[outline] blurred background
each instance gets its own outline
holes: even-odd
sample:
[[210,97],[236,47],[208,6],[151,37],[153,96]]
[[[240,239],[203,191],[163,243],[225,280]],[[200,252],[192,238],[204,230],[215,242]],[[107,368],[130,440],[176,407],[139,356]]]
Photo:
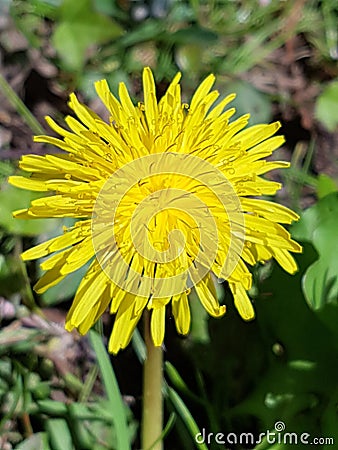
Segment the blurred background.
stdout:
[[[142,100],[141,72],[145,65],[153,69],[160,98],[177,71],[182,71],[184,101],[188,101],[198,83],[211,72],[217,76],[216,87],[224,96],[235,91],[237,115],[251,113],[251,124],[280,120],[287,144],[275,152],[274,158],[291,161],[291,168],[268,175],[284,183],[276,201],[295,209],[301,216],[301,221],[290,227],[290,232],[305,248],[297,258],[300,272],[291,277],[273,263],[253,268],[254,286],[250,293],[258,317],[252,322],[244,323],[235,311],[226,284],[217,286],[220,301],[227,304],[227,314],[220,320],[209,318],[195,297],[191,296],[193,319],[191,334],[185,339],[178,338],[169,312],[165,344],[166,412],[165,449],[179,450],[231,448],[286,449],[295,447],[284,443],[233,441],[232,445],[198,444],[194,437],[199,430],[214,433],[252,433],[255,437],[269,430],[275,431],[275,422],[284,421],[286,432],[307,433],[322,440],[312,448],[336,449],[326,438],[333,438],[338,446],[338,230],[338,3],[334,0],[311,1],[245,0],[118,0],[0,0],[0,396],[0,448],[4,450],[87,450],[121,449],[121,433],[126,433],[129,448],[138,449],[142,386],[142,340],[138,333],[129,347],[116,357],[108,358],[104,348],[86,337],[66,333],[63,328],[65,316],[85,269],[80,270],[40,297],[31,290],[40,273],[38,262],[22,263],[19,256],[22,250],[61,233],[62,227],[71,225],[71,221],[54,219],[29,221],[12,219],[11,211],[26,207],[35,194],[8,186],[7,176],[18,172],[17,162],[21,155],[29,153],[41,154],[54,150],[32,142],[32,135],[48,132],[43,117],[50,114],[60,123],[69,110],[67,106],[68,94],[74,91],[96,112],[106,118],[106,113],[93,88],[94,81],[106,78],[113,92],[117,92],[118,83],[124,80],[134,101]],[[113,368],[124,401],[119,403],[119,392],[104,384],[105,376],[112,376]],[[109,335],[111,324],[109,316],[103,318],[103,339]],[[123,430],[117,426],[116,414],[126,422]]]

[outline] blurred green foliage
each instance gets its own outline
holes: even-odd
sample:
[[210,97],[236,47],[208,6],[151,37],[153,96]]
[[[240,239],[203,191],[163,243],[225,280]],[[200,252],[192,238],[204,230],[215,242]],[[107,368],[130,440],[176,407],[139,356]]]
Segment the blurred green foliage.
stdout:
[[[334,25],[338,7],[333,0],[304,2],[304,8],[293,28],[289,24],[295,6],[294,2],[282,2],[278,1],[262,2],[251,0],[240,2],[223,0],[217,1],[201,1],[197,0],[185,1],[170,0],[122,2],[112,2],[105,0],[83,0],[76,2],[68,0],[34,0],[27,2],[20,0],[12,0],[11,10],[18,28],[28,38],[31,45],[37,47],[43,44],[39,35],[39,22],[46,18],[54,22],[52,41],[58,52],[59,61],[58,65],[70,71],[81,70],[86,63],[86,70],[92,65],[109,72],[120,67],[128,73],[139,70],[145,64],[142,60],[142,50],[147,51],[141,44],[153,42],[153,49],[148,48],[148,56],[161,73],[156,73],[160,80],[163,76],[170,79],[177,63],[183,71],[189,67],[195,74],[212,70],[216,72],[234,74],[247,70],[260,61],[270,52],[284,43],[288,38],[300,32],[306,33],[319,50],[322,57],[334,57],[337,50],[337,31]],[[103,43],[98,53],[90,54],[85,50]],[[129,50],[140,57],[139,63],[130,57]],[[70,54],[75,59],[71,62]]]
[[[73,401],[67,403],[51,399],[51,391],[56,389],[55,382],[52,378],[53,372],[53,364],[48,363],[48,359],[41,359],[38,354],[48,340],[48,329],[40,330],[26,328],[9,330],[5,328],[0,333],[1,358],[0,363],[0,400],[2,415],[0,422],[0,436],[4,436],[6,432],[6,422],[15,418],[23,422],[27,433],[33,435],[19,444],[17,449],[70,450],[74,448],[102,450],[109,448],[114,448],[126,450],[136,431],[136,425],[129,410],[122,400],[116,382],[114,387],[112,369],[101,337],[92,336],[99,371],[105,383],[108,396],[108,400],[91,393],[93,386],[89,373],[84,383],[75,377],[66,375],[58,385],[57,389],[71,392],[75,397]],[[39,422],[44,431],[40,433],[32,434],[30,427],[30,421]],[[10,436],[12,442],[21,442],[21,436],[17,431]],[[81,395],[86,391],[89,386],[90,402]],[[58,346],[50,341],[49,346],[53,345]],[[111,380],[109,385],[106,380]]]
[[319,256],[317,261],[307,269],[303,279],[303,288],[305,296],[311,308],[319,310],[327,304],[332,304],[337,305],[338,293],[338,232],[336,219],[338,216],[338,192],[334,192],[318,201],[315,205],[306,210],[302,216],[301,220],[293,226],[293,235],[297,238],[305,241],[311,242],[317,251]]
[[329,131],[335,131],[338,127],[338,81],[333,81],[327,86],[325,88],[322,93],[318,98],[316,105],[316,111],[315,109],[316,116],[325,126]]
[[51,24],[51,41],[58,55],[53,60],[60,70],[72,73],[74,86],[81,86],[85,77],[107,78],[114,85],[126,75],[138,73],[145,64],[157,69],[155,73],[158,80],[169,80],[178,70],[182,70],[188,83],[210,72],[222,74],[226,81],[262,62],[266,56],[293,36],[303,33],[316,50],[315,59],[337,59],[338,39],[336,27],[337,7],[335,0],[301,2],[295,6],[294,2],[276,0],[261,2],[256,0],[238,1],[185,0],[129,1],[81,0],[76,2],[69,0],[11,0],[11,12],[18,29],[25,35],[31,46],[38,48],[43,46],[43,21],[47,19]]

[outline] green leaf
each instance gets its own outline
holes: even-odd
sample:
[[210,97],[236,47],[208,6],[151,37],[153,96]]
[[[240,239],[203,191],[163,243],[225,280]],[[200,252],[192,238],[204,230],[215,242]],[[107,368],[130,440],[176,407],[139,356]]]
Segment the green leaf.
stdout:
[[181,29],[172,34],[168,35],[168,41],[174,44],[181,44],[185,45],[188,44],[192,44],[201,46],[207,46],[214,43],[218,40],[218,34],[208,30],[199,27],[199,26],[194,25],[187,28]]
[[94,0],[94,5],[96,10],[101,13],[109,15],[113,15],[116,9],[116,5],[110,0]]
[[94,351],[95,352],[108,399],[110,404],[110,408],[112,420],[115,426],[117,437],[117,450],[126,450],[130,449],[130,435],[127,424],[126,407],[123,402],[117,382],[109,357],[102,341],[102,337],[98,333],[93,330],[91,330],[89,334],[91,343]]
[[[330,399],[328,404],[322,415],[322,422],[323,436],[325,436],[333,438],[333,442],[337,444],[338,440],[337,414],[338,394],[338,387],[330,394]],[[332,445],[328,444],[322,450],[328,450],[332,449]]]
[[[335,305],[325,305],[322,311],[318,312],[310,309],[304,297],[301,286],[302,277],[309,266],[319,257],[311,244],[305,242],[303,253],[295,256],[300,270],[292,277],[275,263],[269,263],[264,266],[264,276],[259,265],[254,269],[257,274],[255,282],[259,293],[253,299],[256,312],[256,319],[248,323],[243,321],[235,310],[232,297],[224,282],[227,313],[221,320],[209,319],[210,343],[200,345],[190,341],[183,359],[193,360],[195,369],[199,367],[205,386],[198,391],[206,406],[204,412],[208,421],[207,429],[212,432],[230,430],[239,436],[244,430],[255,430],[257,434],[273,428],[276,421],[281,420],[286,423],[287,431],[303,432],[310,429],[314,436],[325,436],[321,423],[323,412],[337,386],[337,347],[332,329],[323,321],[320,313]],[[187,379],[188,388],[192,382]]]
[[0,178],[1,182],[8,177],[14,173],[14,168],[12,164],[10,162],[6,161],[0,161]]
[[43,382],[40,382],[38,386],[34,387],[31,391],[34,398],[34,400],[42,400],[47,398],[48,397],[49,397],[51,390],[50,385],[51,384],[47,381]]
[[[97,407],[93,413],[85,404],[73,402],[69,407],[70,420],[72,424],[72,431],[75,437],[76,435],[77,446],[81,448],[93,448],[94,444],[99,438],[101,442],[109,442],[114,449],[113,442],[117,441],[114,439],[112,427],[104,421],[104,417]],[[99,423],[99,432],[95,431]],[[84,421],[86,421],[88,425],[84,427]],[[97,402],[94,406],[98,406]]]
[[71,0],[64,0],[60,9],[61,20],[56,28],[52,37],[52,42],[60,56],[65,68],[72,71],[77,71],[81,70],[85,62],[86,56],[86,52],[90,47],[107,42],[120,36],[123,32],[122,28],[110,18],[94,11],[91,0],[85,0],[78,2]]
[[24,35],[28,42],[31,47],[36,48],[40,48],[42,44],[42,40],[37,31],[41,25],[42,21],[40,17],[35,14],[29,13],[24,7],[20,6],[24,3],[14,5],[14,1],[11,10],[12,16],[14,20],[17,29]]
[[[241,405],[235,408],[237,413],[257,414],[270,428],[276,420],[283,420],[287,425],[288,430],[297,431],[297,427],[314,430],[319,424],[302,426],[300,420],[314,420],[322,417],[322,411],[331,396],[332,390],[336,386],[337,372],[337,347],[331,331],[321,319],[320,315],[309,308],[302,294],[301,285],[301,280],[307,268],[313,261],[316,256],[311,244],[304,243],[304,249],[302,254],[296,256],[300,271],[292,277],[275,264],[270,277],[262,282],[260,286],[260,295],[256,302],[256,315],[260,333],[265,345],[260,349],[265,355],[264,375],[259,373],[257,384],[248,397]],[[322,399],[323,403],[318,402],[318,397]],[[320,429],[315,432],[320,436]],[[330,305],[325,305],[324,310]]]
[[181,71],[185,71],[190,74],[193,73],[199,73],[203,64],[201,57],[201,49],[199,45],[193,44],[186,44],[178,47],[175,53],[175,59]]
[[17,188],[6,183],[1,185],[0,198],[0,225],[9,233],[24,236],[35,236],[53,229],[59,221],[56,219],[36,219],[32,220],[14,219],[12,215],[13,211],[25,208],[27,208],[32,200],[41,197],[41,193],[33,193],[33,192]]
[[16,450],[50,450],[50,447],[48,443],[47,434],[45,433],[37,433],[22,441],[16,448]]
[[50,441],[51,446],[53,450],[73,450],[74,448],[72,443],[72,439],[70,431],[66,420],[62,419],[49,419],[46,425],[46,429],[49,435]]
[[200,397],[196,395],[190,390],[185,382],[175,367],[168,361],[166,361],[165,364],[165,372],[168,377],[173,385],[184,394],[195,400],[198,403],[202,403],[202,401]]
[[317,194],[319,199],[320,199],[333,192],[335,192],[338,190],[338,186],[332,178],[325,174],[320,174],[317,179],[318,180],[317,185]]
[[65,416],[67,413],[67,407],[63,402],[51,400],[50,399],[46,399],[44,400],[39,400],[38,399],[37,404],[41,413],[53,416]]
[[93,70],[94,71],[88,70],[86,70],[81,77],[79,83],[78,87],[81,92],[86,96],[86,99],[92,100],[97,98],[97,94],[94,86],[95,82],[103,79],[107,77],[101,72]]
[[123,36],[120,41],[120,45],[125,47],[134,45],[138,43],[147,41],[152,40],[158,40],[162,36],[164,32],[163,27],[163,23],[155,20],[148,20],[143,22],[138,26],[135,27],[129,32]]
[[236,108],[236,113],[233,117],[234,119],[244,114],[250,113],[250,125],[269,122],[272,116],[272,109],[270,100],[267,96],[256,89],[249,83],[242,81],[235,81],[227,84],[221,87],[220,92],[235,93],[237,98],[229,105]]
[[17,292],[25,286],[25,280],[20,269],[20,263],[17,258],[10,255],[5,256],[0,253],[0,296],[8,297],[9,298],[12,294]]
[[334,131],[338,125],[338,81],[334,81],[327,86],[317,100],[315,108],[315,114],[316,118],[322,122],[330,132]]
[[318,201],[318,203],[306,210],[303,214],[299,222],[292,227],[294,238],[302,240],[306,240],[312,243],[319,255],[318,260],[311,265],[307,270],[303,278],[303,289],[305,297],[310,307],[316,310],[320,310],[326,303],[338,304],[338,229],[337,225],[338,217],[338,192],[334,192]]
[[181,398],[174,389],[168,386],[167,388],[168,396],[174,407],[177,413],[181,418],[190,434],[194,442],[197,449],[204,450],[208,450],[208,449],[204,442],[198,441],[195,437],[201,434],[197,424],[186,405]]

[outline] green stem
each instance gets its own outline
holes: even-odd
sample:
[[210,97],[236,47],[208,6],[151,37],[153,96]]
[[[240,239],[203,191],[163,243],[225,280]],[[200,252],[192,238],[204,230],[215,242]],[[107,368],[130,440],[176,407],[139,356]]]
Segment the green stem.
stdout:
[[40,307],[37,305],[32,291],[29,277],[27,273],[27,269],[25,264],[21,258],[21,254],[23,250],[22,245],[22,240],[19,238],[17,238],[15,244],[14,250],[14,254],[17,260],[18,266],[21,272],[23,279],[23,286],[21,289],[21,294],[23,303],[30,311],[35,313],[42,317],[45,317]]
[[4,75],[0,74],[0,88],[7,99],[17,112],[31,129],[33,133],[38,135],[45,134],[44,130],[40,124],[25,105],[21,99],[20,99],[12,88],[3,76]]
[[163,440],[158,438],[162,435],[163,424],[163,398],[162,394],[163,376],[163,353],[161,347],[155,347],[152,340],[150,330],[150,312],[145,310],[144,317],[144,329],[145,343],[147,351],[147,356],[144,363],[143,376],[143,404],[142,427],[141,437],[143,450],[163,450]]

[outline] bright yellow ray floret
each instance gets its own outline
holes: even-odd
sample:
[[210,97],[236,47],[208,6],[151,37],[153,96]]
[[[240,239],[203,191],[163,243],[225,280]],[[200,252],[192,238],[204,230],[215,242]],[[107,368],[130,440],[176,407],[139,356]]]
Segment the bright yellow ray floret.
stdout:
[[189,292],[194,289],[204,308],[212,317],[221,317],[227,308],[218,303],[214,283],[216,277],[228,282],[237,310],[245,321],[254,318],[253,306],[247,294],[253,282],[248,266],[274,258],[289,274],[298,269],[291,253],[302,250],[282,225],[299,219],[297,214],[285,207],[258,197],[275,194],[282,185],[261,176],[273,169],[288,167],[288,162],[266,160],[284,141],[283,136],[274,136],[280,127],[278,122],[247,127],[249,116],[245,115],[231,122],[234,108],[224,110],[235,97],[233,93],[216,103],[220,93],[211,89],[216,78],[211,74],[200,84],[188,105],[181,102],[180,74],[176,75],[162,98],[157,101],[155,84],[151,69],[145,68],[143,74],[144,102],[134,105],[123,82],[119,84],[118,99],[111,93],[105,79],[96,83],[96,91],[111,115],[108,124],[71,94],[69,104],[77,119],[69,116],[64,119],[69,129],[63,129],[49,117],[46,122],[62,137],[36,136],[35,141],[59,147],[63,152],[51,155],[29,155],[21,157],[20,168],[30,173],[30,177],[12,176],[9,181],[15,186],[49,194],[31,202],[30,207],[13,213],[16,218],[68,217],[79,219],[63,234],[26,251],[22,256],[24,260],[36,259],[52,255],[40,265],[45,272],[34,288],[41,294],[88,262],[90,266],[78,288],[66,321],[67,330],[77,329],[84,335],[108,307],[115,318],[108,349],[114,353],[127,346],[144,309],[151,310],[151,334],[155,345],[160,346],[164,340],[166,309],[170,305],[179,334],[186,335],[190,327]]

